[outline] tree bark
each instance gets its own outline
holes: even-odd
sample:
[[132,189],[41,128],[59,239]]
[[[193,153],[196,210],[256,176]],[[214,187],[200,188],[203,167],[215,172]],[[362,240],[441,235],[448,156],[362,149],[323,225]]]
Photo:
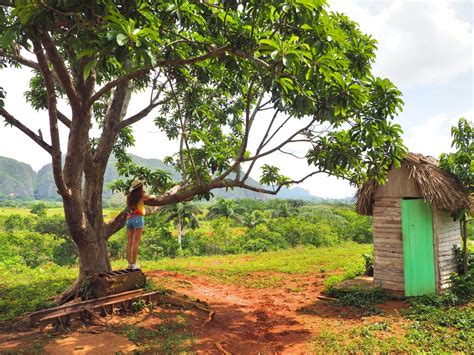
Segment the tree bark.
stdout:
[[461,218],[461,233],[463,245],[463,256],[462,254],[463,260],[463,266],[462,271],[465,275],[468,271],[468,255],[467,234],[467,222],[466,216],[463,216],[463,218]]
[[178,221],[177,225],[178,231],[178,242],[180,249],[182,245],[182,243],[183,228],[182,223],[180,217],[178,217]]

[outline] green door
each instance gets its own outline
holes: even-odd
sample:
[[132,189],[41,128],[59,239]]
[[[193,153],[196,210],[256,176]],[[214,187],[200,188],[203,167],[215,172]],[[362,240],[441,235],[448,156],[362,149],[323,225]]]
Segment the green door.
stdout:
[[432,213],[431,205],[420,199],[401,200],[402,233],[403,237],[404,271],[405,277],[405,296],[418,296],[428,294],[432,294],[436,292],[434,255],[433,240]]

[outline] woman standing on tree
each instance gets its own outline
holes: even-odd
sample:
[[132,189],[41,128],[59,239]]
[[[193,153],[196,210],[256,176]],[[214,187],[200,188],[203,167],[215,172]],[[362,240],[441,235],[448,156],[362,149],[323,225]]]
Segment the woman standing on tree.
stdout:
[[144,189],[144,182],[139,180],[134,180],[132,183],[127,196],[127,204],[128,210],[126,226],[127,228],[127,241],[126,252],[128,263],[128,269],[137,270],[140,268],[136,263],[138,255],[138,247],[144,228],[145,207],[144,202],[155,197],[151,195],[146,195]]

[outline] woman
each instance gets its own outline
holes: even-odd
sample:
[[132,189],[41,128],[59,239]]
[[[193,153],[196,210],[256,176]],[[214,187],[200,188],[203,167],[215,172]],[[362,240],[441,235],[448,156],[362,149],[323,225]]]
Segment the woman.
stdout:
[[128,263],[128,269],[137,270],[140,268],[136,263],[139,243],[144,229],[145,206],[143,202],[156,197],[151,195],[146,195],[144,191],[144,182],[139,180],[134,180],[132,183],[127,196],[127,204],[128,210],[126,227],[127,225],[127,241],[126,252]]

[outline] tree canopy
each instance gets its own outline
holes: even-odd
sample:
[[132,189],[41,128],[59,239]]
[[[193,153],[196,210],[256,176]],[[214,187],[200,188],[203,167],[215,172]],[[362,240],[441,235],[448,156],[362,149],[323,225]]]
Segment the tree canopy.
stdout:
[[[126,157],[125,149],[133,143],[131,125],[158,108],[155,121],[170,139],[180,139],[180,151],[166,160],[181,172],[186,183],[202,185],[210,183],[216,175],[223,180],[243,162],[252,167],[256,160],[297,142],[309,144],[307,159],[316,169],[358,183],[368,175],[383,176],[384,171],[402,152],[399,127],[388,122],[401,108],[400,93],[389,80],[372,77],[370,72],[375,56],[376,42],[345,16],[328,12],[324,0],[273,1],[183,1],[165,2],[143,1],[21,1],[4,6],[1,15],[2,44],[2,65],[29,66],[35,70],[26,98],[35,109],[51,109],[51,100],[66,99],[73,113],[91,109],[94,122],[102,128],[103,135],[88,142],[91,152],[98,156],[112,144],[114,152],[121,159],[124,176],[143,175],[159,193],[173,185],[168,174],[136,168]],[[275,124],[276,116],[268,122],[269,130],[255,152],[248,152],[247,147],[252,125],[261,111],[267,109],[288,119],[284,121],[301,120],[301,126],[286,138],[271,145],[270,138],[275,131],[284,127]],[[121,89],[123,96],[145,89],[151,90],[149,103],[140,112],[111,124],[110,111]],[[282,176],[277,167],[264,165],[260,182],[277,187],[301,180]],[[60,112],[52,113],[67,126],[72,122]],[[245,187],[246,173],[233,185]],[[27,52],[37,52],[37,63],[28,59]],[[9,124],[16,124],[3,108],[2,114]],[[41,145],[48,150],[56,149],[54,145],[41,140]],[[115,187],[125,189],[125,183]],[[32,131],[35,141],[40,140]],[[110,136],[116,140],[108,142]]]
[[[56,186],[63,200],[66,219],[73,239],[79,247],[80,273],[84,276],[111,268],[106,254],[107,239],[124,225],[125,212],[109,223],[102,218],[102,191],[106,165],[111,153],[116,156],[123,179],[115,184],[114,188],[125,192],[132,178],[145,178],[157,197],[149,201],[150,205],[161,206],[189,200],[195,197],[208,197],[213,189],[238,187],[275,195],[284,186],[302,182],[315,174],[327,173],[358,184],[371,175],[382,181],[390,166],[406,153],[400,137],[401,128],[391,121],[402,108],[401,92],[387,79],[373,76],[370,69],[375,59],[376,40],[361,32],[357,24],[342,14],[330,12],[324,0],[241,0],[165,1],[143,0],[132,1],[110,0],[0,0],[0,67],[31,68],[30,88],[24,98],[35,110],[46,110],[50,129],[48,135],[37,134],[12,112],[12,97],[0,89],[0,114],[6,122],[22,131],[51,155]],[[179,143],[179,150],[164,160],[179,171],[183,181],[173,181],[165,170],[152,171],[134,164],[127,155],[127,148],[134,144],[132,125],[149,116],[163,133]],[[279,167],[260,163],[273,153],[287,154],[289,158],[304,158],[313,169],[304,176],[284,176]],[[142,91],[148,97],[139,111],[128,113],[131,96]],[[248,184],[248,178],[256,166],[261,166],[260,180],[264,187]],[[65,157],[61,149],[58,124],[64,125],[68,131]],[[57,103],[67,103],[68,111],[62,112]]]

